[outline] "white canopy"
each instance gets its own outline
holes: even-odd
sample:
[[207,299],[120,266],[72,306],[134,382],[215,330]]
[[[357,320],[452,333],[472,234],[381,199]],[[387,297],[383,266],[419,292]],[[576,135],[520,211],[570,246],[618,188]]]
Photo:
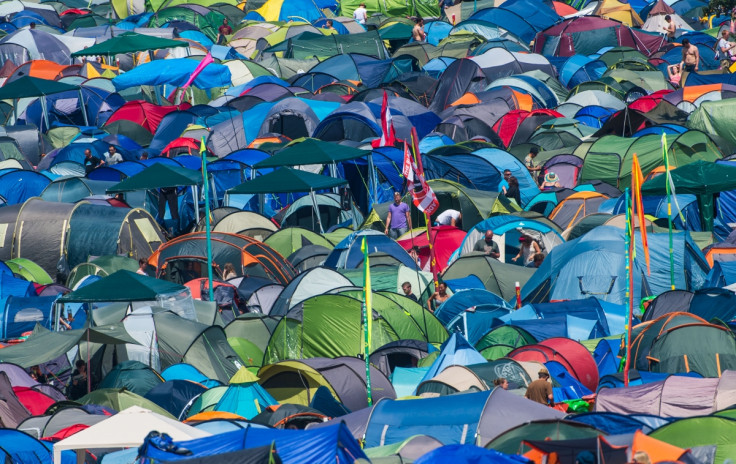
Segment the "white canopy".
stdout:
[[211,434],[137,406],[133,406],[109,418],[54,444],[54,464],[61,464],[61,451],[66,450],[77,450],[79,463],[81,456],[83,463],[84,450],[106,448],[127,448],[140,446],[149,432],[154,431],[168,434],[175,441],[207,437]]

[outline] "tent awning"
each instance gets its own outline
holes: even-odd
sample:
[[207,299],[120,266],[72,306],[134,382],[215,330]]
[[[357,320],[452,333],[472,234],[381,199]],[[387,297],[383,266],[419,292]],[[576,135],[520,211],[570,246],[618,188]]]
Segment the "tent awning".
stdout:
[[74,85],[28,76],[24,76],[1,87],[0,90],[0,100],[16,99],[30,97],[37,97],[59,93],[69,91],[78,91],[81,87]]
[[201,174],[197,171],[176,166],[170,166],[163,163],[156,163],[137,174],[127,178],[107,190],[108,193],[115,193],[139,190],[150,190],[161,188],[197,185],[202,183]]
[[61,297],[58,302],[121,302],[144,301],[155,301],[158,295],[189,291],[186,287],[178,284],[142,275],[126,270],[120,270],[100,280]]
[[151,50],[189,46],[188,42],[161,38],[136,33],[132,32],[128,32],[100,43],[76,52],[72,53],[71,57],[99,55],[105,56]]
[[259,162],[254,165],[256,169],[272,167],[305,165],[333,163],[339,162],[362,157],[371,153],[368,151],[311,138],[308,138],[298,143],[292,143],[284,149],[272,156]]
[[227,191],[228,194],[250,194],[283,193],[308,192],[318,190],[323,190],[347,184],[345,180],[320,175],[298,170],[287,167],[281,167],[276,170],[239,185]]

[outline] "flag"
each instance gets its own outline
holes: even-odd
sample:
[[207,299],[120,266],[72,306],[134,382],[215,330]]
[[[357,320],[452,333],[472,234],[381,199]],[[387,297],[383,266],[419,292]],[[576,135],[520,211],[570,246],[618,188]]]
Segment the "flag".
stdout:
[[380,139],[372,141],[372,147],[375,148],[387,146],[393,146],[396,140],[394,126],[393,126],[391,113],[388,104],[388,96],[386,91],[384,91],[381,112],[381,124],[382,134]]
[[642,245],[644,252],[648,276],[650,273],[650,260],[646,227],[646,222],[642,199],[641,188],[643,181],[643,176],[637,156],[634,152],[632,163],[632,191],[633,195],[632,200],[631,231],[633,237],[635,217],[637,218],[640,226],[639,227],[642,239]]
[[209,51],[205,57],[202,60],[192,73],[192,74],[186,83],[182,86],[182,90],[187,89],[194,81],[201,72],[210,64],[214,63],[214,58],[212,57],[210,52]]
[[686,221],[681,209],[677,201],[676,193],[674,183],[670,171],[666,137],[666,133],[663,132],[662,137],[663,161],[665,170],[667,194],[668,208],[668,216],[669,220],[672,220],[672,210],[671,203],[674,202],[677,212],[677,214],[684,225]]
[[372,293],[370,271],[369,256],[367,242],[367,238],[364,236],[361,243],[361,248],[364,258],[364,284],[363,288],[364,292],[362,317],[363,321],[363,354],[366,366],[367,403],[369,407],[372,405],[371,377],[370,372],[370,362],[369,357],[371,344],[372,322]]
[[414,205],[422,212],[429,216],[436,212],[439,206],[436,196],[424,178],[421,160],[421,155],[418,148],[418,138],[415,129],[412,128],[412,145],[413,157],[406,143],[404,153],[404,164],[402,172],[407,181],[407,185],[411,192]]

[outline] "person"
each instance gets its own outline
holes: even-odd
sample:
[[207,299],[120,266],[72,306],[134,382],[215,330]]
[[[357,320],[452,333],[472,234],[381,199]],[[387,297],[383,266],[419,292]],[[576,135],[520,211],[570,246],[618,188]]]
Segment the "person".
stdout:
[[675,64],[673,65],[669,65],[667,68],[670,83],[672,84],[674,88],[679,88],[681,80],[682,75],[682,71],[679,64]]
[[531,147],[529,153],[525,158],[524,163],[526,167],[534,179],[536,180],[538,174],[541,169],[541,167],[536,164],[534,160],[537,156],[540,150],[536,147]]
[[419,255],[419,247],[417,246],[413,246],[409,251],[410,256],[414,261],[417,265],[419,267],[421,267],[421,261]]
[[496,259],[500,258],[500,252],[498,244],[493,240],[494,234],[492,230],[487,230],[483,238],[479,239],[475,244],[473,250],[475,252],[482,252],[486,255]]
[[729,31],[724,28],[721,32],[721,37],[718,41],[716,47],[716,58],[720,61],[721,69],[728,69],[731,64],[732,50],[736,47],[736,43],[731,43],[728,41],[729,35]]
[[541,368],[538,373],[538,379],[531,382],[528,386],[524,397],[538,403],[548,405],[553,401],[553,394],[552,385],[548,380],[550,376],[548,370],[545,368]]
[[108,153],[106,157],[106,164],[111,166],[123,162],[123,159],[114,146],[110,145],[108,149]]
[[554,188],[561,188],[561,184],[559,182],[559,177],[553,172],[548,172],[544,177],[544,181],[541,186],[541,190],[550,190]]
[[[437,289],[429,299],[427,302],[428,308],[430,312],[434,313],[435,309],[445,302],[450,297],[447,293],[447,287],[444,282],[440,282]],[[433,301],[434,303],[434,309],[433,306]]]
[[426,41],[426,34],[424,30],[424,18],[418,17],[412,31],[412,37],[415,42],[421,43]]
[[47,383],[47,376],[42,373],[39,365],[35,365],[30,367],[30,374],[31,378],[35,380],[38,384],[43,384]]
[[333,20],[329,19],[327,19],[324,24],[323,28],[329,30],[335,30]]
[[520,258],[522,258],[522,265],[525,266],[531,262],[534,255],[542,252],[539,246],[533,238],[527,234],[523,234],[519,239],[520,243],[520,248],[519,253],[511,260],[515,262]]
[[636,451],[633,456],[633,462],[637,464],[651,464],[651,459],[648,454],[644,451],[639,450],[641,451]]
[[676,26],[670,15],[666,15],[664,19],[666,20],[667,25],[663,27],[664,32],[665,31],[667,42],[670,43],[674,42],[676,30]]
[[586,450],[579,452],[576,456],[575,464],[596,464],[596,459],[594,455],[591,451]]
[[138,262],[139,262],[139,267],[136,272],[137,274],[146,276],[148,275],[147,270],[148,265],[146,259],[142,258],[140,258]]
[[510,178],[512,174],[509,169],[505,169],[503,172],[503,178],[500,182],[497,190],[505,195],[507,195],[507,190],[509,186],[508,182],[509,176]]
[[514,176],[510,176],[508,179],[509,186],[505,194],[507,198],[512,199],[516,202],[518,206],[521,206],[521,201],[519,184],[518,179]]
[[694,45],[690,43],[689,39],[686,38],[682,40],[682,60],[680,64],[682,70],[686,72],[697,72],[699,63],[699,52],[698,48]]
[[543,262],[545,258],[545,257],[544,253],[535,253],[533,256],[532,260],[528,266],[526,267],[539,268]]
[[35,30],[36,26],[36,23],[35,22],[31,22],[29,25],[29,28],[33,30]]
[[508,390],[509,386],[508,380],[507,379],[503,377],[499,377],[493,381],[494,387],[500,387],[505,390]]
[[87,367],[85,361],[78,359],[75,363],[76,368],[72,373],[71,378],[67,387],[67,395],[70,400],[75,400],[84,396],[87,392]]
[[232,263],[229,262],[225,264],[223,271],[223,277],[226,281],[231,279],[237,277],[234,266]]
[[149,159],[149,155],[148,152],[145,151],[141,154],[140,159],[141,160],[147,160]]
[[443,212],[437,217],[436,221],[437,225],[449,225],[457,227],[457,224],[461,222],[462,218],[462,214],[458,211],[453,209],[448,209]]
[[394,192],[394,202],[389,206],[389,210],[386,221],[385,233],[395,240],[407,232],[411,229],[411,220],[409,206],[401,201],[401,194],[398,192]]
[[84,163],[86,174],[88,174],[93,171],[96,167],[106,164],[99,157],[93,156],[90,149],[86,149],[84,152],[85,158]]
[[222,44],[226,41],[226,36],[232,34],[232,29],[229,25],[227,19],[223,19],[223,23],[219,27],[218,29],[217,44]]
[[353,18],[358,24],[365,25],[367,18],[367,11],[365,3],[360,3],[359,7],[355,10],[354,9]]
[[407,298],[411,299],[416,302],[418,302],[418,301],[417,297],[413,294],[412,289],[411,283],[407,281],[402,284],[402,290]]

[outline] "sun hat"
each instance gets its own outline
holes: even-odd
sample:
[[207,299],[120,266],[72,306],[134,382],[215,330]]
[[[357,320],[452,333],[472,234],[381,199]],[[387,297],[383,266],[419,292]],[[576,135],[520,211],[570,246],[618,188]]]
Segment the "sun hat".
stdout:
[[558,181],[559,179],[557,175],[553,172],[550,172],[546,174],[544,178],[545,182],[548,182],[553,183]]

